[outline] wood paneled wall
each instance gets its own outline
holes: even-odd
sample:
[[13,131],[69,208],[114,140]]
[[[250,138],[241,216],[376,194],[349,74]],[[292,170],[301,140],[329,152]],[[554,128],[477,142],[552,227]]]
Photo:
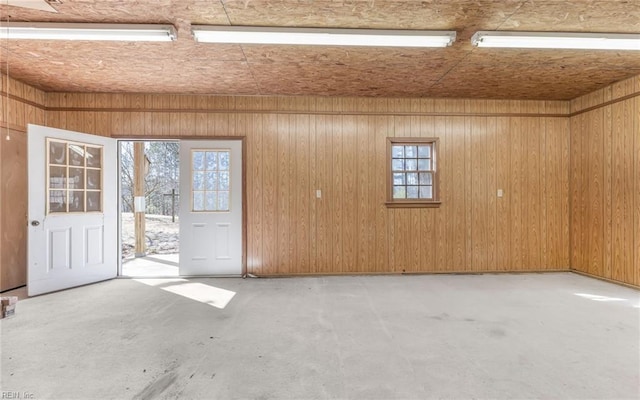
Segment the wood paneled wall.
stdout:
[[2,109],[0,116],[0,124],[3,128],[9,125],[12,129],[26,133],[26,127],[28,123],[39,124],[43,124],[45,120],[45,105],[46,93],[22,82],[9,78],[5,74],[0,74],[0,102]]
[[0,101],[2,108],[0,115],[0,291],[18,287],[26,284],[27,218],[27,160],[26,129],[27,123],[44,124],[44,112],[45,93],[15,80],[9,79],[4,75],[0,75]]
[[[183,136],[246,136],[247,152],[248,272],[258,275],[429,272],[569,270],[569,102],[397,99],[222,97],[204,96],[49,93],[47,97],[47,126],[112,136],[177,138]],[[442,207],[428,209],[389,209],[385,207],[385,148],[387,136],[423,136],[440,138],[440,180]],[[504,197],[497,198],[496,189],[504,189]],[[316,189],[322,190],[322,198],[316,199]]]
[[[9,268],[25,270],[26,265],[16,267],[16,259],[23,260],[26,242],[19,233],[21,226],[6,216],[17,214],[7,200],[9,180],[25,172],[19,163],[9,162],[12,156],[26,154],[24,135],[28,122],[108,136],[177,138],[183,136],[246,136],[248,177],[248,272],[261,275],[417,272],[565,270],[569,268],[622,283],[640,286],[640,96],[640,77],[629,79],[568,102],[257,97],[46,93],[1,75],[0,98],[2,109],[0,116],[3,188],[0,203],[1,290],[7,289]],[[385,138],[389,136],[440,136],[442,207],[435,209],[387,209],[385,205]],[[10,146],[5,145],[7,127],[16,139]],[[322,189],[322,199],[315,199],[315,189]],[[496,189],[504,189],[504,198],[497,198]]]
[[640,75],[571,101],[571,110],[575,115],[571,117],[571,163],[570,167],[571,187],[571,264],[573,269],[593,275],[640,287]]
[[[0,140],[0,155],[1,159],[0,184],[2,188],[0,195],[0,225],[2,226],[0,244],[0,291],[6,290],[26,285],[27,237],[27,175],[26,135],[22,132],[2,129],[2,136]],[[11,140],[5,140],[8,134]]]

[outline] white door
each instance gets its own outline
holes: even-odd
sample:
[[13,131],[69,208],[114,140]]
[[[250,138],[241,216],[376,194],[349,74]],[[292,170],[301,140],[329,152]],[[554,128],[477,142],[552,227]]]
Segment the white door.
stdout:
[[238,140],[219,140],[214,141],[180,141],[180,211],[179,215],[180,237],[180,257],[179,270],[181,276],[195,276],[242,275],[242,269],[242,142]]
[[116,143],[114,139],[34,125],[28,125],[28,178],[29,182],[28,207],[28,296],[45,293],[113,278],[117,273],[117,158]]

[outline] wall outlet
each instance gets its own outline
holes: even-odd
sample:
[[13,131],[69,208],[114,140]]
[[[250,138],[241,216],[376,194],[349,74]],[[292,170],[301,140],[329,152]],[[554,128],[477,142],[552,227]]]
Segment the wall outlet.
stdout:
[[317,190],[316,191],[316,198],[320,199],[322,196],[321,190],[319,189]]
[[497,192],[497,197],[502,198],[504,194],[502,189],[498,189]]

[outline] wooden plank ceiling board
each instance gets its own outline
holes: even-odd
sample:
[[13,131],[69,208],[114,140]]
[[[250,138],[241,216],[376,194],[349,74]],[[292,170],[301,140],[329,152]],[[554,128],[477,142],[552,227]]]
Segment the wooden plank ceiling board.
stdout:
[[[178,31],[178,40],[172,43],[147,43],[22,41],[4,40],[0,48],[0,67],[5,74],[9,65],[10,76],[47,91],[178,93],[233,95],[264,95],[491,98],[567,100],[640,73],[639,52],[546,50],[480,49],[471,46],[470,38],[477,30],[514,30],[588,32],[640,32],[640,0],[582,0],[432,0],[416,1],[382,0],[337,1],[331,0],[137,0],[85,0],[62,2],[55,13],[0,5],[0,20],[7,21],[133,23],[172,23]],[[347,28],[455,30],[458,36],[456,43],[447,49],[374,48],[306,46],[214,45],[194,42],[190,32],[191,24]]]

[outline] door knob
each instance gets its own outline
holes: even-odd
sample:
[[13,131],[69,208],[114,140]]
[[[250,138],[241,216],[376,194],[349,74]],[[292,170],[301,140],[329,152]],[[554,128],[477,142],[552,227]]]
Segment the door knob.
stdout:
[[40,224],[40,222],[36,220],[33,220],[31,223],[31,225],[35,227],[35,226],[39,226]]

